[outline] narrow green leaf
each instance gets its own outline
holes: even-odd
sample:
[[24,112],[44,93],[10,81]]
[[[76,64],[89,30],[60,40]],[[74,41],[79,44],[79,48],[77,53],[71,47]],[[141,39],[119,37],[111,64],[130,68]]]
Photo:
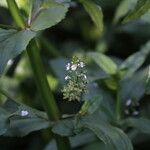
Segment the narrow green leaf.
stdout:
[[2,74],[6,66],[8,61],[11,59],[12,59],[18,55],[24,50],[26,49],[26,47],[31,39],[35,36],[35,33],[29,30],[24,30],[17,32],[19,31],[13,30],[8,30],[0,29],[0,43],[1,41],[0,46],[0,75]]
[[59,5],[50,6],[47,8],[45,8],[41,9],[39,13],[31,23],[31,29],[35,31],[43,30],[47,28],[51,28],[50,27],[55,25],[61,21],[61,20],[65,18],[66,12],[67,14],[68,8],[70,6],[63,4],[57,4]]
[[150,120],[149,119],[141,118],[135,119],[137,118],[128,118],[130,119],[126,119],[125,122],[126,126],[135,128],[139,131],[146,134],[150,134]]
[[100,105],[102,101],[102,96],[96,96],[96,97],[90,100],[86,100],[81,108],[79,112],[81,115],[88,114],[93,114],[99,107],[100,109]]
[[126,71],[124,75],[126,78],[132,76],[135,71],[137,71],[137,69],[139,69],[142,65],[150,52],[150,41],[146,43],[141,49],[141,50],[128,57],[121,65],[120,68],[120,70],[124,70]]
[[100,68],[101,66],[101,70],[102,69],[108,74],[113,75],[111,74],[116,74],[117,72],[117,65],[107,56],[101,53],[93,52],[92,52],[88,54],[90,55],[88,56],[92,57],[93,60],[97,63]]
[[80,1],[84,7],[86,11],[87,11],[91,18],[98,28],[100,32],[100,34],[103,30],[103,14],[100,6],[96,5],[93,1],[89,0],[80,0]]
[[119,19],[123,17],[132,9],[134,9],[132,8],[136,6],[135,5],[137,1],[138,0],[123,0],[121,1],[120,1],[119,5],[116,10],[115,15],[113,22],[116,23],[117,23]]
[[125,18],[123,21],[123,23],[128,23],[126,22],[132,21],[140,17],[145,14],[145,13],[149,11],[150,7],[150,1],[148,0],[138,0],[137,5],[136,5],[134,10],[130,12],[129,13]]

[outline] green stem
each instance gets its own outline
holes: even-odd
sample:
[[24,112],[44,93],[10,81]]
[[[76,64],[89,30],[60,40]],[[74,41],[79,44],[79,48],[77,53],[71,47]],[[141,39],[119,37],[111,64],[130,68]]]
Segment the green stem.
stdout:
[[116,118],[118,122],[121,118],[121,101],[120,94],[120,90],[119,85],[117,89],[116,102]]
[[20,11],[17,6],[16,2],[13,0],[7,0],[7,4],[11,14],[17,26],[21,28],[25,28],[25,22],[21,15]]
[[[48,116],[50,120],[52,119],[56,121],[59,119],[60,115],[59,110],[56,104],[54,97],[50,88],[47,80],[45,71],[41,60],[39,50],[38,52],[38,47],[34,38],[29,44],[27,48],[27,51],[30,61],[33,71],[36,82],[39,92],[42,97],[44,107],[47,112]],[[23,28],[25,28],[26,25],[22,17],[15,1],[16,0],[7,0],[8,7],[10,11],[12,16],[18,27]],[[55,135],[57,144],[59,150],[70,150],[70,144],[68,138],[59,136],[60,135]]]
[[38,89],[40,92],[41,96],[43,99],[43,103],[45,110],[46,110],[49,117],[49,119],[56,120],[58,120],[60,116],[59,111],[56,104],[54,97],[51,90],[50,89],[46,76],[45,70],[43,68],[42,62],[40,56],[40,55],[35,39],[32,39],[27,48],[27,51],[29,58],[34,74],[34,75]]

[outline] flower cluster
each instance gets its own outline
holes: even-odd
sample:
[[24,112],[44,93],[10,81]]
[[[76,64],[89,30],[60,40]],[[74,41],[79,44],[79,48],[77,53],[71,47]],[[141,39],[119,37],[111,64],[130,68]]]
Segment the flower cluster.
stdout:
[[76,57],[73,57],[72,61],[66,65],[66,68],[67,74],[65,78],[65,79],[67,83],[64,87],[62,91],[63,93],[63,97],[64,99],[68,99],[70,101],[76,100],[80,101],[83,93],[87,92],[87,86],[88,82],[86,74],[85,65],[85,64]]
[[128,116],[138,116],[140,112],[140,106],[138,102],[131,99],[127,100],[125,105],[126,109],[125,110],[125,114]]

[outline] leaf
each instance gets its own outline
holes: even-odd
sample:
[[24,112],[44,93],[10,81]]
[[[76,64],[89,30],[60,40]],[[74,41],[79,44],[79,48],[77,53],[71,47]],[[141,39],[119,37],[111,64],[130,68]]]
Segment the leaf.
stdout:
[[124,102],[125,101],[129,99],[133,99],[137,101],[141,99],[143,96],[146,90],[146,85],[147,73],[149,68],[144,68],[146,69],[136,72],[137,73],[130,78],[123,79],[120,83],[121,83],[121,89],[120,87],[121,94],[121,98]]
[[21,137],[25,136],[34,131],[35,131],[47,128],[50,126],[49,122],[44,120],[44,119],[39,118],[35,117],[36,118],[32,117],[28,117],[30,118],[16,118],[10,119],[10,128],[8,128],[6,134],[5,132],[5,136],[8,136],[13,137],[11,136],[15,137],[13,136]]
[[130,140],[125,133],[121,130],[108,124],[108,123],[102,121],[95,118],[96,119],[90,120],[92,119],[86,119],[82,122],[84,127],[89,129],[94,132],[97,137],[105,143],[106,147],[110,149],[111,150],[133,150],[133,148],[132,144]]
[[9,121],[7,119],[9,115],[9,113],[7,113],[4,109],[0,107],[0,136],[4,134],[7,130],[8,125],[7,121]]
[[146,86],[146,94],[149,95],[150,95],[150,65],[147,73]]
[[12,59],[18,55],[24,50],[26,49],[26,47],[31,39],[35,36],[35,33],[29,30],[23,30],[18,32],[15,30],[8,30],[0,29],[0,43],[1,41],[0,48],[0,75],[2,74],[6,66],[8,61],[11,59]]
[[102,100],[102,96],[97,96],[95,97],[90,100],[86,100],[82,106],[79,112],[79,114],[83,115],[86,114],[93,114],[99,107],[100,109],[100,105]]
[[132,127],[137,129],[139,131],[146,134],[150,134],[150,120],[143,118],[137,118],[139,119],[133,118],[128,118],[130,119],[126,119],[124,122],[128,127]]
[[70,6],[63,4],[61,4],[57,3],[57,5],[53,5],[48,7],[49,8],[45,8],[41,9],[35,18],[31,23],[31,30],[36,31],[43,30],[51,27],[55,25],[61,21],[63,19],[64,19],[65,16],[68,10],[68,7]]
[[122,0],[119,4],[119,5],[116,10],[115,15],[113,22],[116,23],[117,23],[119,19],[125,16],[128,12],[129,11],[134,8],[131,7],[135,7],[135,5],[137,0]]
[[64,136],[70,136],[74,135],[73,130],[74,132],[74,122],[71,120],[61,120],[63,121],[58,121],[54,126],[52,129],[52,133],[53,132],[59,135]]
[[137,19],[143,15],[147,12],[148,12],[148,11],[150,8],[150,1],[148,0],[138,0],[137,3],[137,5],[136,5],[134,10],[129,12],[129,13],[125,18],[123,21],[123,23],[128,23],[126,22],[132,21],[136,19]]
[[103,14],[100,6],[96,5],[95,3],[90,0],[80,0],[80,1],[84,7],[86,11],[87,11],[91,18],[98,28],[100,32],[101,34],[103,30]]
[[[7,126],[5,125],[6,132],[5,130],[4,136],[8,136],[13,137],[15,136],[20,137],[25,136],[30,133],[34,131],[35,131],[47,128],[53,125],[53,122],[49,122],[46,114],[35,109],[33,109],[27,106],[16,102],[11,100],[7,100],[2,109],[6,111],[9,115],[6,116],[7,122],[8,120]],[[24,116],[21,115],[21,112],[24,111],[28,112],[28,115]]]
[[121,65],[120,68],[120,70],[125,70],[125,75],[124,73],[125,78],[132,76],[134,72],[138,70],[142,65],[150,52],[150,41],[148,42],[142,47],[140,51],[135,53],[127,58]]
[[98,65],[100,67],[108,74],[112,75],[117,73],[117,65],[107,56],[101,53],[94,52],[90,52],[89,55]]

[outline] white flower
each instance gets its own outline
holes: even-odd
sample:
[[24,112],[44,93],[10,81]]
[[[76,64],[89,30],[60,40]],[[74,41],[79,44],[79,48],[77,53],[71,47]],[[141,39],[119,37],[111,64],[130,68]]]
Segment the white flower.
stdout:
[[126,106],[130,106],[132,102],[130,98],[128,101],[127,99]]
[[70,76],[66,76],[65,79],[66,80],[70,79]]
[[83,62],[80,62],[80,66],[82,69],[85,65]]
[[134,111],[133,114],[134,115],[138,115],[140,113],[138,111]]
[[21,111],[21,116],[23,117],[28,115],[30,113],[28,111],[24,110]]
[[88,76],[84,75],[84,78],[87,79],[87,77]]
[[77,64],[73,64],[71,67],[71,70],[75,71],[77,68]]
[[66,66],[66,70],[70,70],[70,64],[69,62]]
[[10,59],[7,64],[9,66],[13,64],[13,60],[11,59]]

